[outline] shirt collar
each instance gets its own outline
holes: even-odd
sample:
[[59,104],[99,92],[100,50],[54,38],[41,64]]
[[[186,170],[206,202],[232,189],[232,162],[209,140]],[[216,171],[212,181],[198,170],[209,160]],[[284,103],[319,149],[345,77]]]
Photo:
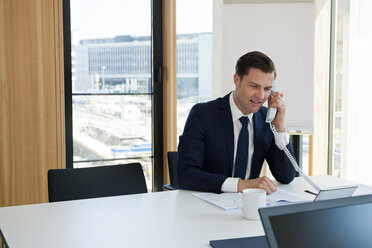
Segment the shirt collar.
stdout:
[[229,100],[230,106],[233,122],[236,122],[234,121],[239,120],[239,118],[243,116],[247,116],[249,119],[250,123],[252,123],[253,113],[247,114],[249,115],[244,115],[239,109],[236,105],[233,99],[233,97],[234,91],[230,93]]

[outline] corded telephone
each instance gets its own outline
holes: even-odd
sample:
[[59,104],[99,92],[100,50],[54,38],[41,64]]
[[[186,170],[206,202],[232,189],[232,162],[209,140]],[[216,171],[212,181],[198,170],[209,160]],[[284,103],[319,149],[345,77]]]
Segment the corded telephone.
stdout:
[[[283,145],[284,149],[283,149],[286,155],[297,172],[318,192],[320,191],[320,188],[304,173],[298,165],[295,158],[292,155],[289,151],[286,146]],[[267,113],[266,119],[266,123],[269,123],[271,131],[273,132],[274,136],[278,136],[278,133],[275,128],[272,124],[271,122],[273,121],[275,117],[277,112],[277,108],[268,108]],[[277,91],[276,84],[274,81],[270,94],[270,97],[273,98],[276,91]],[[278,140],[281,142],[280,138]]]
[[[289,151],[286,146],[283,145],[284,149],[283,149],[286,155],[290,161],[292,165],[299,174],[302,177],[317,191],[316,195],[317,195],[314,201],[321,200],[331,199],[352,196],[358,187],[359,186],[348,186],[325,189],[320,189],[301,169],[298,165],[295,159]],[[266,119],[266,123],[269,123],[271,131],[272,131],[275,137],[279,135],[275,128],[272,124],[272,122],[275,118],[277,112],[277,108],[268,108]],[[275,82],[273,83],[272,88],[270,93],[270,97],[273,98],[274,94],[277,90]],[[277,140],[281,143],[281,138]]]

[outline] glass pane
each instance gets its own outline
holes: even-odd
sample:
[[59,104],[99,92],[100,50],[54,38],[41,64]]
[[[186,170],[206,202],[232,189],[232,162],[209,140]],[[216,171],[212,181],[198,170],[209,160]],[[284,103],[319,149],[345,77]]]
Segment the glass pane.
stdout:
[[342,0],[337,2],[336,13],[336,33],[335,37],[336,41],[335,46],[335,69],[334,87],[333,126],[333,141],[332,162],[332,175],[337,176],[341,176],[341,152],[342,144],[341,146],[342,138],[342,123],[344,119],[343,114],[343,105],[346,101],[343,101],[343,89],[342,84],[346,82],[346,79],[343,72],[343,67],[347,66],[343,60],[343,55],[346,51],[347,39],[345,39],[347,34],[347,28],[348,8],[348,4],[345,5],[345,1]]
[[144,167],[149,188],[151,187],[152,149],[152,112],[151,101],[152,97],[151,70],[152,63],[151,50],[151,0],[126,1],[116,0],[70,0],[71,9],[72,65],[73,117],[73,133],[74,167],[79,167],[123,163],[134,160],[128,158],[137,158]]
[[370,47],[372,40],[372,1],[366,0],[337,0],[336,3],[336,21],[335,25],[336,29],[335,56],[335,76],[334,78],[335,94],[333,106],[334,113],[333,140],[333,151],[332,155],[333,163],[333,174],[354,181],[367,184],[372,184],[372,171],[369,147],[372,137],[372,133],[368,131],[368,125],[372,122],[372,118],[368,110],[370,103],[370,93],[372,90],[372,85],[370,82],[370,68],[372,68],[372,53]]
[[74,161],[96,160],[122,158],[141,157],[148,157],[152,155],[151,114],[151,96],[118,96],[73,96],[73,131]]
[[99,93],[112,92],[124,92],[128,93],[147,92],[151,92],[151,2],[147,0],[126,1],[114,0],[71,0],[72,58],[72,88],[74,93],[89,92]]
[[205,0],[201,1],[193,0],[177,0],[177,90],[177,136],[182,134],[185,122],[191,108],[195,103],[207,101],[213,99],[212,66],[212,32],[213,24],[212,20],[213,4],[213,0]]
[[141,37],[134,37],[126,35],[127,36],[116,36],[113,38],[106,38],[83,40],[77,45],[72,47],[72,57],[75,66],[73,85],[73,93],[146,93],[151,92],[151,36]]
[[335,112],[334,115],[334,121],[333,140],[333,154],[332,158],[333,160],[333,167],[332,174],[335,176],[341,176],[341,162],[340,160],[342,135],[341,137],[342,126],[341,128],[342,118],[341,113]]

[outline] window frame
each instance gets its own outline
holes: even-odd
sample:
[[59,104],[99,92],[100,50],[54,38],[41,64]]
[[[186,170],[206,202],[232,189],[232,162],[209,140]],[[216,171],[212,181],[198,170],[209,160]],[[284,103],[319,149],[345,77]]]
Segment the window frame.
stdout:
[[331,0],[330,5],[331,3],[330,14],[330,52],[329,57],[330,55],[329,66],[329,102],[328,111],[329,115],[328,124],[328,155],[327,174],[332,176],[333,171],[333,167],[334,145],[333,146],[334,138],[334,127],[335,105],[335,81],[336,51],[336,31],[337,13],[336,4],[337,4],[336,0]]
[[[151,158],[153,162],[152,175],[152,191],[161,191],[163,184],[163,79],[162,75],[163,59],[163,29],[162,16],[163,0],[151,0],[151,20],[152,24],[151,31],[151,50],[152,58],[151,73],[152,93],[146,95],[152,95],[152,154]],[[71,27],[70,0],[62,0],[63,18],[63,37],[64,59],[64,76],[65,82],[64,86],[65,94],[65,134],[66,168],[73,168],[73,111],[72,98],[74,94],[72,92],[71,37]],[[121,159],[109,159],[104,161],[113,161]],[[116,94],[103,94],[106,95],[118,95]],[[128,95],[126,92],[122,95]],[[142,92],[138,95],[144,95]]]

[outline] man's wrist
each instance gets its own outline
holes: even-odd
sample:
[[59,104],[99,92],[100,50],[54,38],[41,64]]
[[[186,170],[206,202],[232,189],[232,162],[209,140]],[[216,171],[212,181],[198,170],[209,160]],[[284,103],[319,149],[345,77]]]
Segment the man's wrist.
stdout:
[[278,133],[282,133],[286,132],[286,128],[283,126],[281,127],[275,127],[275,128]]
[[237,191],[240,192],[242,192],[244,189],[249,188],[249,180],[247,180],[239,179],[238,183],[238,187]]

